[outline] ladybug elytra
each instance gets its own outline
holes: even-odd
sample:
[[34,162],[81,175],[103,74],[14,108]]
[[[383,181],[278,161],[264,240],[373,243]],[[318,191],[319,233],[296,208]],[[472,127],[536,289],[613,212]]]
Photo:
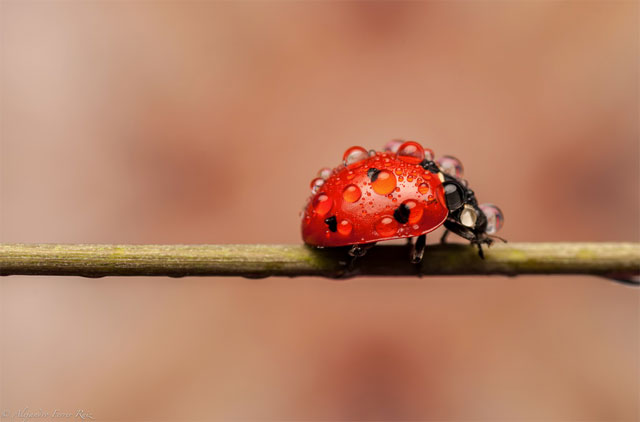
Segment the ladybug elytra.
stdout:
[[440,241],[444,242],[449,232],[456,233],[478,247],[479,255],[483,257],[482,244],[490,245],[496,232],[503,226],[503,215],[499,208],[490,204],[478,204],[474,193],[462,178],[463,168],[459,160],[450,156],[444,156],[435,161],[432,149],[423,148],[418,142],[393,140],[380,152],[356,146],[350,148],[344,153],[342,165],[332,169],[322,169],[311,183],[312,195],[304,210],[302,221],[302,234],[304,242],[311,246],[322,247],[352,246],[350,252],[353,257],[361,256],[378,241],[406,238],[417,238],[411,253],[411,260],[416,263],[421,261],[426,243],[426,234],[443,225],[446,230]]

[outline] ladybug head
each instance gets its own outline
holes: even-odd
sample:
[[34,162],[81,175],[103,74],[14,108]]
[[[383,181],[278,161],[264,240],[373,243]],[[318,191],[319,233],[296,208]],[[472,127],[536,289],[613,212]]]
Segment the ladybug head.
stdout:
[[504,219],[502,212],[497,206],[490,204],[478,204],[474,191],[468,187],[468,182],[462,178],[463,172],[463,166],[459,160],[450,156],[444,156],[433,162],[423,162],[423,167],[440,171],[444,179],[443,184],[446,202],[449,214],[445,223],[445,227],[457,234],[475,243],[492,243],[491,237],[501,229]]

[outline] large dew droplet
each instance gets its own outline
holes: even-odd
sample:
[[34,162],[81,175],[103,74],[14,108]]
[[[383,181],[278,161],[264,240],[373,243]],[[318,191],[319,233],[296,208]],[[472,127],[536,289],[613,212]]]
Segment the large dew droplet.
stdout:
[[485,231],[488,234],[494,234],[499,231],[502,227],[504,223],[504,217],[502,211],[496,206],[492,204],[482,204],[478,206],[483,212],[487,218],[487,227]]
[[355,185],[351,184],[351,185],[346,186],[343,191],[343,199],[347,202],[353,203],[359,200],[361,196],[361,192],[359,188]]
[[357,146],[353,146],[345,151],[343,157],[343,161],[345,165],[351,168],[357,167],[362,164],[365,159],[369,157],[369,154],[367,150],[361,147]]
[[375,192],[381,195],[386,195],[394,191],[396,184],[396,178],[394,174],[389,171],[385,170],[380,170],[376,175],[375,180],[371,183],[372,187]]
[[424,148],[424,153],[425,157],[424,158],[429,161],[433,161],[435,156],[435,155],[432,149],[428,148]]
[[402,144],[399,148],[397,152],[397,157],[401,160],[408,163],[415,164],[419,164],[424,160],[425,156],[423,147],[418,143],[413,141],[409,141]]
[[461,162],[457,158],[450,156],[443,156],[436,161],[442,172],[448,175],[460,179],[463,175],[464,170]]
[[316,193],[324,184],[324,180],[321,178],[316,178],[312,180],[310,186],[312,193]]
[[430,189],[427,183],[421,183],[418,187],[418,189],[419,193],[423,194],[427,194],[428,193]]
[[386,143],[383,149],[388,152],[397,153],[397,152],[400,147],[404,142],[403,140],[395,139]]
[[351,222],[345,219],[344,219],[339,222],[339,223],[337,227],[337,230],[341,235],[346,236],[350,235],[353,229],[353,226]]
[[374,227],[377,232],[382,236],[392,236],[397,232],[398,228],[398,224],[394,218],[390,216],[384,216],[375,223]]
[[313,207],[318,215],[322,216],[328,213],[331,209],[333,205],[333,200],[329,198],[329,196],[324,193],[321,193],[315,197],[313,201]]
[[410,213],[408,219],[408,224],[414,224],[419,222],[422,218],[424,211],[423,205],[414,200],[410,199],[403,202],[404,205],[409,209]]

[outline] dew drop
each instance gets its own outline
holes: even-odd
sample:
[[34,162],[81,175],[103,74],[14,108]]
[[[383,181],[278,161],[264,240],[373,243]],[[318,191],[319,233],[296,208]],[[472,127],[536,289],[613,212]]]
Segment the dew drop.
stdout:
[[377,221],[374,227],[377,232],[382,236],[392,236],[397,232],[398,228],[398,224],[394,218],[390,216],[384,216],[379,220]]
[[361,192],[359,188],[355,185],[351,184],[351,185],[346,186],[343,191],[343,199],[348,202],[352,203],[357,201],[359,200],[361,196]]
[[321,216],[327,214],[331,209],[333,205],[333,200],[329,198],[329,196],[324,193],[321,193],[315,197],[313,201],[313,207],[316,212]]
[[394,175],[390,172],[386,170],[381,170],[377,175],[376,180],[372,182],[372,187],[375,192],[381,195],[386,195],[390,193],[395,189],[396,185],[396,179]]
[[315,193],[324,185],[324,180],[321,178],[316,178],[312,180],[310,186],[312,193],[316,194]]
[[346,166],[350,168],[355,168],[362,164],[365,159],[369,157],[369,154],[367,150],[361,147],[357,146],[353,146],[345,151],[343,157],[343,161]]
[[397,153],[398,158],[403,161],[412,164],[419,164],[425,157],[424,149],[421,145],[416,142],[408,141],[401,145],[398,150]]
[[428,148],[424,148],[424,158],[429,161],[433,161],[435,156],[433,150],[432,150]]
[[384,151],[388,151],[393,153],[397,152],[399,148],[404,142],[403,140],[395,139],[388,142],[387,143],[384,147]]
[[486,230],[485,230],[487,234],[494,234],[499,231],[502,227],[504,223],[504,216],[501,210],[496,206],[492,204],[481,204],[479,207],[487,218],[487,226]]
[[318,177],[319,177],[324,180],[327,180],[331,175],[333,171],[331,168],[324,167],[326,168],[322,168],[318,173]]
[[352,232],[353,228],[353,226],[351,222],[345,219],[340,221],[337,228],[338,233],[339,233],[344,236],[348,236]]
[[437,160],[437,164],[444,173],[450,176],[457,178],[462,178],[464,169],[461,162],[457,158],[450,156],[443,156]]
[[418,187],[418,189],[419,193],[424,194],[428,193],[429,191],[429,186],[425,183],[421,183]]

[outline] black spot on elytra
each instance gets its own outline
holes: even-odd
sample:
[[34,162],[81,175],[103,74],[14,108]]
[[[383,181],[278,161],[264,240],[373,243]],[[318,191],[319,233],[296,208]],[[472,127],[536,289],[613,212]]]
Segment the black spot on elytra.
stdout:
[[408,219],[410,215],[410,210],[407,205],[403,204],[402,204],[397,208],[395,209],[393,215],[396,220],[400,223],[403,224],[408,222]]
[[331,232],[336,232],[337,230],[337,220],[335,216],[330,216],[332,217],[327,218],[324,220],[328,227]]
[[367,172],[368,177],[370,178],[371,182],[375,182],[377,179],[380,172],[381,171],[375,168],[369,168]]

